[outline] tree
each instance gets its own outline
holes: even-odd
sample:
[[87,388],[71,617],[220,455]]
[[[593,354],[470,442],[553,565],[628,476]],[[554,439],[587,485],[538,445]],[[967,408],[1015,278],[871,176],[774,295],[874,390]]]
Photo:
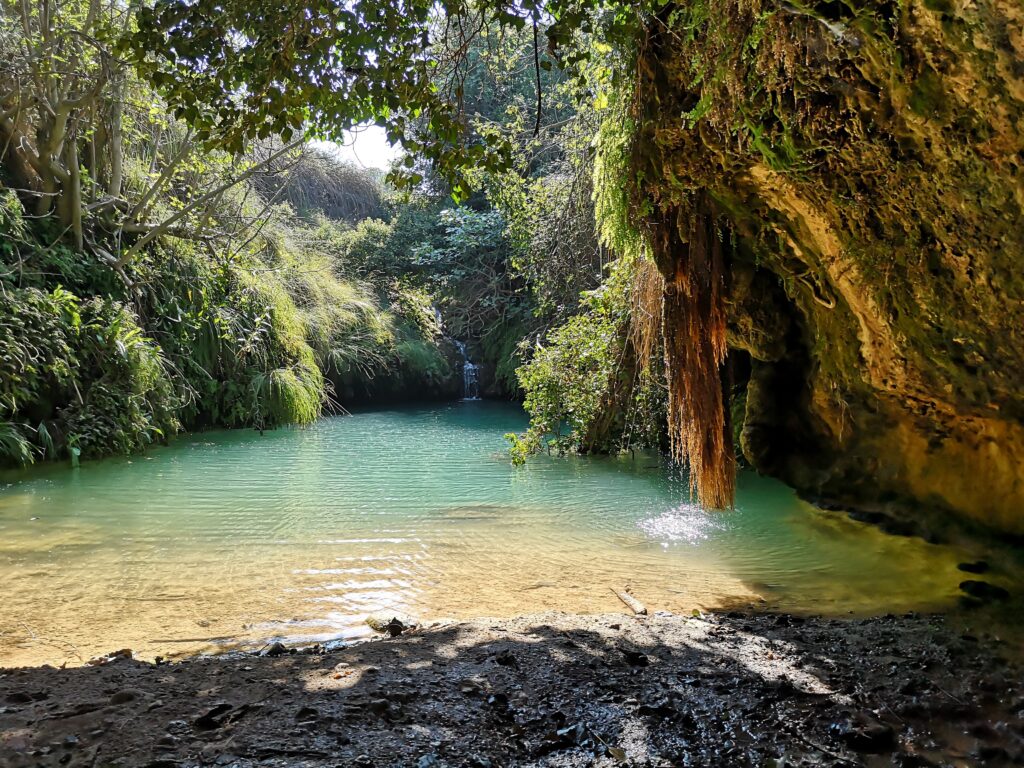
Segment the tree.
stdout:
[[172,104],[176,115],[196,128],[198,138],[239,153],[251,139],[311,133],[324,139],[339,139],[347,128],[370,121],[385,127],[391,143],[401,143],[410,154],[401,181],[417,184],[423,177],[415,168],[415,156],[427,157],[442,176],[450,179],[454,196],[466,196],[465,170],[476,166],[501,171],[512,167],[512,146],[495,134],[482,135],[479,141],[463,142],[468,125],[461,107],[465,91],[462,64],[473,43],[485,30],[532,30],[535,79],[556,60],[570,66],[590,54],[587,48],[568,45],[578,32],[600,32],[605,39],[633,39],[645,13],[664,4],[663,0],[630,3],[617,0],[346,0],[319,0],[270,6],[250,0],[163,0],[139,12],[138,31],[123,38],[121,49]]
[[[128,63],[116,55],[113,41],[134,28],[133,12],[119,3],[96,0],[44,0],[13,3],[5,0],[0,5],[0,163],[4,185],[14,188],[36,220],[54,216],[59,224],[60,240],[66,236],[76,251],[90,249],[120,271],[147,245],[162,234],[203,241],[224,231],[225,195],[269,163],[279,162],[296,148],[296,144],[278,145],[257,158],[252,154],[236,158],[204,151],[193,129],[170,118],[149,86],[139,80]],[[213,209],[219,209],[220,219],[214,220]],[[177,198],[168,206],[168,194]],[[249,224],[239,219],[233,226]]]

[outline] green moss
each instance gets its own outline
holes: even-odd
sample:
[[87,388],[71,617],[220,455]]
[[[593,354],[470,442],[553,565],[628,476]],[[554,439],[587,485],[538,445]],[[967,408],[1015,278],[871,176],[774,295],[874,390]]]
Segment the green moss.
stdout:
[[[698,4],[678,3],[666,14],[677,22],[669,31],[654,23],[637,70],[636,132],[631,142],[630,211],[650,210],[645,218],[653,228],[670,216],[684,218],[708,197],[736,237],[729,255],[769,274],[782,285],[793,330],[786,337],[786,381],[798,371],[806,391],[787,457],[774,468],[798,483],[826,484],[829,478],[877,477],[885,469],[889,491],[906,497],[905,477],[924,471],[928,457],[897,454],[912,438],[926,445],[967,446],[970,434],[955,438],[963,416],[983,420],[998,438],[993,449],[1015,456],[1011,435],[1024,410],[1024,365],[1018,316],[1011,310],[1024,296],[1019,261],[1024,249],[1017,168],[1024,142],[1013,126],[1024,120],[1024,106],[1012,95],[1019,84],[1004,30],[1012,24],[1003,5],[986,0],[968,6],[928,1],[924,10],[891,3],[799,4],[767,16],[769,3],[705,0]],[[978,471],[993,467],[977,450]],[[898,438],[877,440],[899,429]]]
[[942,119],[948,115],[949,110],[946,89],[941,77],[933,70],[929,68],[923,71],[914,82],[909,101],[910,108],[917,114],[930,119]]
[[923,0],[926,8],[932,11],[944,14],[949,14],[953,12],[953,5],[951,0]]

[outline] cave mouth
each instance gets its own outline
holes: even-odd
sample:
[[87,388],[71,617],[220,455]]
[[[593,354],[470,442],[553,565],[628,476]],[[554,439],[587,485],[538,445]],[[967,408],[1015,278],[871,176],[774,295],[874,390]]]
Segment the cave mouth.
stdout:
[[[779,318],[777,325],[782,331],[773,345],[773,354],[766,354],[754,345],[735,344],[729,351],[734,436],[744,459],[759,472],[805,488],[826,467],[829,451],[821,429],[813,417],[811,381],[814,369],[810,345],[811,336],[799,308],[780,288],[761,294],[757,315],[771,314]],[[763,270],[758,270],[760,279],[771,275]]]

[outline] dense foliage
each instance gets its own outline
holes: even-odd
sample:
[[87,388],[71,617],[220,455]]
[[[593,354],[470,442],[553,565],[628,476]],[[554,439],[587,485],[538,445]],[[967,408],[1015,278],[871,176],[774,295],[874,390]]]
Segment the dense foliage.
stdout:
[[[312,125],[320,136],[339,139],[344,128],[372,121],[386,127],[390,140],[425,158],[450,182],[457,197],[466,195],[465,172],[476,167],[498,172],[512,168],[516,143],[494,133],[479,134],[477,141],[465,142],[466,117],[464,98],[474,59],[466,52],[486,35],[528,31],[532,43],[530,75],[537,84],[555,62],[571,66],[589,58],[593,46],[572,44],[577,35],[597,35],[606,42],[633,44],[645,13],[664,4],[663,0],[442,0],[371,0],[290,4],[272,8],[247,0],[165,0],[141,12],[138,31],[124,39],[122,49],[173,104],[179,117],[198,127],[198,136],[240,152],[247,140],[300,133]],[[410,155],[403,180],[414,185],[423,179]],[[535,132],[539,131],[542,106],[538,93]]]
[[271,141],[234,155],[197,143],[194,128],[169,118],[158,97],[103,41],[135,23],[128,9],[72,1],[4,6],[0,22],[0,268],[0,462],[28,463],[40,457],[92,456],[137,450],[183,429],[220,425],[265,428],[308,421],[392,377],[417,394],[451,394],[457,372],[439,344],[439,334],[421,323],[423,297],[412,288],[367,283],[348,249],[353,222],[385,211],[384,190],[375,176],[341,164],[326,154]]
[[[5,7],[0,23],[0,131],[6,147],[0,176],[4,317],[11,339],[0,411],[0,454],[21,464],[41,456],[132,451],[182,429],[217,425],[265,428],[309,421],[348,400],[417,395],[455,396],[458,392],[457,338],[481,366],[486,394],[524,394],[535,423],[521,445],[537,451],[550,430],[560,449],[607,450],[656,441],[657,379],[636,355],[630,305],[632,265],[601,289],[619,244],[598,236],[597,215],[605,183],[595,171],[594,133],[606,118],[623,42],[633,37],[645,8],[621,3],[371,2],[252,11],[244,0],[231,0],[209,16],[203,2],[124,7],[67,0]],[[390,177],[412,194],[396,196],[375,176],[338,163],[327,150],[305,146],[298,136],[340,137],[341,130],[367,120],[380,125],[409,152]]]
[[637,273],[641,268],[635,263],[621,261],[603,287],[589,294],[580,311],[550,333],[544,342],[538,342],[529,362],[519,369],[519,378],[525,394],[524,405],[531,416],[531,427],[522,435],[508,435],[514,463],[522,463],[530,454],[542,451],[612,452],[628,449],[663,447],[665,403],[660,366],[642,337],[637,334],[634,319]]

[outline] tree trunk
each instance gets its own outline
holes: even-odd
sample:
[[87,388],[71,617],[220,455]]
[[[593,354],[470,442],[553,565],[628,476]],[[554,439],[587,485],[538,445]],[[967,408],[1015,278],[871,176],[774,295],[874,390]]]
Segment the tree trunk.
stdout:
[[69,178],[63,197],[67,208],[68,218],[66,226],[70,227],[73,243],[76,251],[82,251],[84,246],[84,238],[82,218],[82,203],[81,180],[78,152],[77,138],[73,135],[66,139],[65,162]]
[[113,83],[110,105],[109,130],[109,158],[110,176],[107,187],[107,192],[110,197],[117,198],[121,196],[123,180],[123,144],[121,123],[122,121],[124,90],[124,79],[119,77]]

